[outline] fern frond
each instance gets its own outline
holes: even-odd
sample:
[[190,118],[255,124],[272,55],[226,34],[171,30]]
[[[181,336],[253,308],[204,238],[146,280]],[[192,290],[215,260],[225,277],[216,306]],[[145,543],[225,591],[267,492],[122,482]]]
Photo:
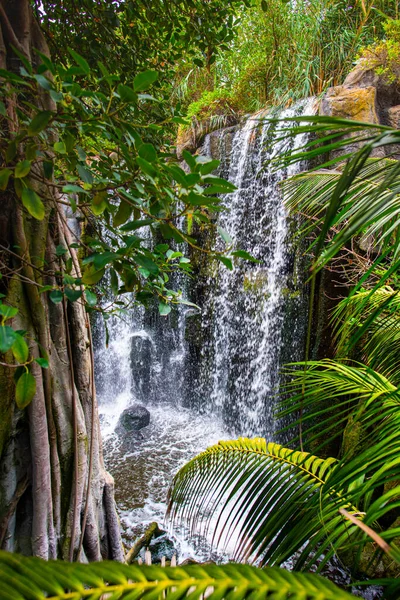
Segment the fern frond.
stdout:
[[24,557],[0,551],[0,600],[98,600],[103,597],[109,600],[158,600],[203,599],[205,595],[210,600],[243,600],[247,598],[254,600],[280,599],[303,600],[347,600],[353,596],[317,575],[293,573],[276,568],[259,569],[245,565],[232,564],[219,566],[213,565],[194,565],[171,568],[163,568],[156,566],[129,566],[114,562],[83,564],[54,561],[46,562],[40,559]]

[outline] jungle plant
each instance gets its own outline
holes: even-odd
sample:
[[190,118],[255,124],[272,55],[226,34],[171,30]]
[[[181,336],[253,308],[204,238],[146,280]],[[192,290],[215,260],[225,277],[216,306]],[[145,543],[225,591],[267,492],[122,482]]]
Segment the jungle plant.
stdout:
[[346,600],[352,598],[350,594],[317,575],[307,574],[296,574],[277,568],[259,569],[245,565],[195,565],[172,567],[124,565],[114,562],[93,563],[89,565],[71,564],[60,561],[46,561],[0,552],[0,575],[2,584],[0,595],[2,600],[78,600],[96,600],[103,597],[125,600],[140,599],[189,598],[193,600],[201,600],[205,597],[215,600],[228,599],[234,597],[240,600],[247,598],[305,600]]
[[[394,541],[399,534],[398,525],[400,462],[398,364],[398,340],[400,321],[398,314],[399,218],[400,164],[390,156],[400,138],[399,131],[391,128],[324,117],[302,117],[295,119],[300,131],[313,133],[305,147],[284,158],[285,163],[324,156],[326,162],[317,170],[300,174],[283,183],[283,188],[289,209],[303,215],[303,235],[309,238],[312,256],[311,281],[315,285],[316,274],[344,251],[344,258],[356,248],[359,253],[366,247],[363,267],[348,279],[353,288],[338,306],[334,314],[338,353],[337,360],[306,361],[295,365],[287,389],[290,397],[283,403],[283,415],[298,416],[290,427],[299,430],[292,443],[313,448],[318,455],[333,439],[342,438],[346,428],[356,437],[353,444],[343,444],[337,458],[322,458],[269,443],[262,439],[221,442],[192,460],[177,475],[171,490],[169,510],[173,521],[182,519],[193,532],[207,534],[212,527],[212,542],[227,546],[234,535],[239,537],[233,552],[237,560],[258,560],[262,564],[280,564],[292,556],[296,569],[307,569],[316,564],[320,570],[331,556],[351,550],[353,568],[357,568],[368,540],[367,535],[345,519],[343,510],[378,532],[388,542],[393,556],[399,553]],[[386,158],[371,158],[374,149],[384,147],[389,151]],[[312,315],[309,324],[308,351],[310,347]],[[374,567],[372,558],[367,569],[370,574]],[[358,144],[355,151],[348,150],[349,144]],[[355,362],[355,355],[366,363]]]

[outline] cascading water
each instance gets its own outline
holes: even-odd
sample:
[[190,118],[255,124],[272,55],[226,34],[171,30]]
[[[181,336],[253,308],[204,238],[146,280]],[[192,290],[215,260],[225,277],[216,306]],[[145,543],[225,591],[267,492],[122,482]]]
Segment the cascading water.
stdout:
[[[300,169],[298,165],[288,170],[274,170],[273,160],[295,144],[299,146],[305,142],[304,136],[277,140],[282,134],[282,129],[290,124],[284,122],[278,127],[267,123],[260,115],[249,119],[238,131],[227,130],[209,135],[205,145],[211,153],[222,160],[221,174],[236,185],[237,191],[225,199],[229,211],[219,214],[218,225],[228,232],[234,246],[249,252],[258,260],[258,264],[239,261],[232,272],[220,265],[216,268],[210,265],[201,282],[201,291],[196,300],[204,308],[200,324],[202,342],[200,350],[193,359],[191,372],[197,373],[191,386],[195,393],[186,399],[200,411],[221,414],[229,431],[236,435],[262,435],[274,440],[277,423],[273,416],[276,396],[279,390],[279,368],[284,361],[298,360],[302,357],[306,308],[305,297],[298,277],[300,257],[296,255],[290,239],[290,223],[283,204],[278,182]],[[279,114],[280,119],[311,113],[314,101],[309,101],[305,104]]]
[[[236,246],[251,253],[260,263],[239,261],[232,272],[215,261],[192,256],[196,276],[185,291],[187,298],[202,307],[200,313],[183,306],[165,318],[151,311],[135,309],[121,319],[112,318],[107,322],[110,334],[109,348],[105,350],[104,333],[98,326],[96,349],[97,384],[107,463],[116,480],[116,496],[127,543],[154,519],[162,523],[168,486],[176,470],[194,455],[220,439],[234,434],[275,436],[276,424],[273,417],[274,399],[279,386],[279,367],[285,361],[299,359],[303,348],[305,315],[304,296],[296,280],[297,260],[290,244],[290,224],[285,211],[277,183],[289,173],[274,170],[269,161],[284,151],[292,141],[276,141],[283,126],[271,125],[257,117],[248,120],[243,126],[215,132],[206,138],[204,151],[221,160],[220,173],[236,184],[238,190],[224,201],[229,211],[218,215],[218,226],[227,231]],[[144,403],[151,412],[151,423],[135,438],[124,438],[114,432],[120,413],[134,402]],[[277,115],[286,118],[299,114],[312,114],[313,103],[308,102]]]

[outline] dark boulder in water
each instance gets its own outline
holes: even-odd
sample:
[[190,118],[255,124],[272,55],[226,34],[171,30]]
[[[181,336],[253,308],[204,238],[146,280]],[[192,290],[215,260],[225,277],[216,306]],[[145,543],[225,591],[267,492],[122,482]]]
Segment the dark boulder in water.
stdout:
[[116,432],[119,433],[133,432],[138,431],[150,424],[150,412],[143,406],[138,404],[130,407],[124,410],[121,414],[116,428]]

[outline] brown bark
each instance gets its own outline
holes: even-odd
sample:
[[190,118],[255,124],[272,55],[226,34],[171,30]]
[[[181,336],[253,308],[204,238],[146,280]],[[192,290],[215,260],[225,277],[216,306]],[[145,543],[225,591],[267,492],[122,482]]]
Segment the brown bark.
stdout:
[[[31,355],[38,358],[44,350],[49,358],[49,369],[43,369],[35,362],[32,369],[37,385],[35,397],[26,411],[18,410],[15,403],[14,369],[0,366],[0,514],[0,547],[46,558],[69,557],[85,560],[124,559],[113,495],[113,480],[104,469],[94,384],[90,332],[85,308],[81,302],[54,305],[45,294],[39,294],[39,286],[59,283],[54,273],[63,269],[63,258],[55,256],[55,248],[59,244],[69,247],[71,242],[65,220],[49,194],[36,185],[36,191],[45,199],[46,215],[42,221],[35,220],[26,213],[12,187],[0,193],[0,268],[4,276],[0,281],[1,291],[6,294],[5,303],[17,307],[19,312],[12,325],[29,333]],[[29,0],[0,0],[0,67],[16,71],[19,67],[19,60],[10,48],[12,44],[34,63],[34,48],[48,55],[48,49],[31,9]],[[19,130],[13,97],[8,102],[8,133]],[[54,104],[43,90],[34,100],[40,109],[54,110]],[[76,274],[79,268],[74,249],[70,249]],[[18,161],[23,157],[23,148],[19,148]],[[4,119],[1,127],[7,127]]]

